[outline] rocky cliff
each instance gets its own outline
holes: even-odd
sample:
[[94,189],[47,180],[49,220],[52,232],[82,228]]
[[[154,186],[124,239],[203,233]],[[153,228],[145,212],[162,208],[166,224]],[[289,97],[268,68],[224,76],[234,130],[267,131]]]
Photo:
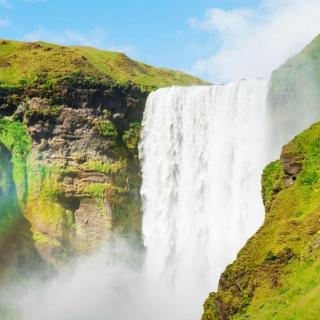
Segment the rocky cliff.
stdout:
[[[164,86],[179,84],[183,85],[202,84],[201,80],[182,73],[164,69],[158,69],[132,60],[120,53],[100,51],[92,48],[60,46],[41,42],[29,43],[1,40],[0,45],[0,239],[1,264],[4,265],[19,258],[37,257],[53,265],[63,264],[75,254],[91,251],[114,232],[133,233],[139,237],[141,224],[140,195],[140,172],[137,150],[141,121],[146,97],[151,90]],[[4,244],[9,243],[17,247],[11,248]],[[3,255],[4,249],[8,254],[8,259]]]
[[[262,192],[266,212],[264,224],[239,253],[236,259],[221,276],[218,291],[210,294],[204,305],[203,320],[252,319],[266,320],[273,319],[306,319],[314,320],[319,318],[320,306],[318,295],[320,291],[320,237],[320,202],[319,198],[320,184],[320,123],[317,123],[297,136],[283,148],[280,159],[268,165],[263,172],[262,183]],[[320,98],[320,37],[318,37],[302,52],[289,60],[272,74],[269,96],[269,106],[273,111],[278,122],[274,125],[273,138],[285,139],[289,137],[280,137],[280,133],[284,131],[292,134],[297,126],[309,122],[308,109],[319,110]],[[301,108],[306,116],[289,121],[288,114],[294,108]]]

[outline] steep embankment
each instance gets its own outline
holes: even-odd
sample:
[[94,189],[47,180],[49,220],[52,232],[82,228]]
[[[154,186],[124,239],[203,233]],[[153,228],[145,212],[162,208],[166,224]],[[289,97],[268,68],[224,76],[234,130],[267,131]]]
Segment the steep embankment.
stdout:
[[281,159],[272,163],[265,168],[263,175],[263,196],[266,209],[266,216],[265,223],[240,252],[235,262],[227,268],[221,276],[218,293],[212,293],[206,302],[203,319],[316,319],[320,311],[320,305],[318,297],[320,290],[320,232],[320,202],[319,198],[320,186],[320,123],[317,123],[298,136],[283,148]]
[[[24,221],[30,225],[26,227],[30,240],[28,246],[33,246],[43,259],[54,264],[60,264],[76,253],[92,250],[115,230],[139,234],[141,225],[140,198],[140,173],[137,155],[137,144],[140,132],[140,124],[146,98],[150,91],[159,87],[177,84],[185,85],[205,83],[200,80],[180,72],[156,68],[130,59],[121,53],[107,52],[85,47],[65,47],[41,42],[29,43],[1,40],[0,45],[0,114],[1,172],[0,181],[1,209],[1,243],[8,240],[7,231],[11,230],[11,220]],[[20,241],[20,233],[15,233],[15,241]]]
[[[265,168],[262,180],[262,190],[266,214],[264,224],[240,252],[234,263],[229,266],[221,276],[217,293],[211,293],[204,305],[203,320],[220,319],[284,319],[306,319],[314,320],[319,318],[320,306],[318,297],[320,290],[320,202],[319,198],[320,186],[320,123],[317,123],[296,137],[282,149],[281,160],[272,163]],[[270,107],[274,113],[272,118],[278,120],[274,125],[273,138],[282,141],[296,133],[297,128],[311,122],[309,109],[318,110],[320,120],[320,37],[318,37],[302,52],[289,60],[280,68],[273,73],[269,98]],[[295,120],[287,116],[295,108],[301,108],[305,116]],[[281,136],[282,131],[287,136]]]

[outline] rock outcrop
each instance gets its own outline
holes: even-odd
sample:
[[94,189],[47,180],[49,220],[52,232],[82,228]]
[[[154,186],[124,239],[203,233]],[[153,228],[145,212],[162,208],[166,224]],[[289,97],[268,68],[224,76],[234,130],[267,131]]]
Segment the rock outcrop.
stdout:
[[[30,239],[29,243],[45,262],[56,266],[64,263],[76,254],[89,252],[95,249],[114,232],[135,234],[140,237],[141,222],[140,183],[140,170],[137,152],[143,110],[148,93],[158,87],[177,84],[202,84],[201,80],[179,72],[155,68],[132,60],[120,53],[104,52],[91,48],[58,46],[40,42],[36,43],[26,43],[10,41],[0,41],[0,143],[12,156],[12,188],[17,189],[16,206],[4,212],[3,206],[0,207],[1,215],[13,216],[17,214],[17,221],[24,220],[28,225]],[[9,187],[3,181],[0,200],[4,202],[4,187]],[[6,239],[5,232],[1,231],[2,239]],[[15,234],[16,239],[20,239],[20,234]],[[8,167],[2,175],[8,174]],[[4,227],[4,231],[12,227]]]

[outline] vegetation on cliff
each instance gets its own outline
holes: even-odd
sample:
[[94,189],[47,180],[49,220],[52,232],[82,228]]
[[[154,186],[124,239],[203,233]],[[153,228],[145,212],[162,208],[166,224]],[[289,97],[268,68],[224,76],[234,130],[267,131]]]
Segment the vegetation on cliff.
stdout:
[[[30,225],[22,214],[21,206],[25,201],[26,192],[25,177],[25,166],[23,160],[25,158],[29,140],[25,140],[26,145],[17,143],[11,150],[7,147],[13,146],[12,134],[17,132],[21,133],[22,142],[24,137],[28,137],[25,134],[25,128],[19,124],[9,124],[3,129],[1,121],[0,130],[0,135],[7,144],[0,142],[0,253],[0,279],[3,280],[6,276],[17,277],[22,274],[26,275],[35,271],[43,265],[35,249],[30,229]],[[14,170],[15,163],[18,164]],[[2,306],[0,304],[0,314]]]
[[299,135],[283,148],[281,160],[270,164],[264,171],[262,184],[264,201],[266,208],[266,216],[264,224],[240,252],[235,262],[227,268],[221,277],[218,292],[210,295],[205,304],[203,320],[212,319],[306,319],[316,319],[320,312],[320,305],[318,297],[320,290],[320,203],[319,199],[320,185],[320,123],[317,123]]
[[[262,191],[266,214],[264,224],[239,253],[236,259],[221,276],[217,293],[211,293],[204,305],[203,320],[220,319],[224,320],[229,319],[287,319],[317,319],[320,311],[320,306],[316,297],[320,290],[319,263],[320,252],[319,248],[320,212],[319,194],[320,190],[320,123],[317,123],[296,137],[283,148],[281,159],[270,163],[264,170],[262,180]],[[297,128],[304,128],[311,122],[310,114],[314,116],[319,109],[320,93],[320,35],[301,52],[291,58],[272,74],[269,96],[269,106],[273,121],[272,141],[287,141],[295,135]],[[295,113],[294,109],[299,109],[300,118],[287,117],[289,113]],[[285,131],[287,136],[280,136]]]
[[27,164],[27,157],[29,152],[31,148],[31,140],[28,134],[26,126],[18,122],[14,122],[0,118],[0,140],[10,151],[12,155],[13,169],[13,175],[17,189],[18,195],[21,201],[25,200],[27,192]]
[[[6,164],[11,164],[12,177],[10,186],[5,185],[8,177],[3,173],[0,188],[1,193],[10,188],[16,191],[15,202],[10,201],[9,193],[5,199],[7,207],[6,216],[14,215],[29,224],[29,240],[44,260],[54,265],[62,264],[75,254],[93,250],[114,231],[139,235],[141,227],[140,170],[137,152],[142,116],[147,95],[152,90],[163,86],[178,85],[205,84],[202,80],[180,72],[154,67],[132,60],[121,53],[103,51],[87,47],[69,47],[40,42],[31,43],[6,40],[0,40],[0,142],[7,151]],[[3,229],[10,229],[6,223]],[[2,232],[4,242],[6,232]],[[18,239],[20,234],[13,236]]]

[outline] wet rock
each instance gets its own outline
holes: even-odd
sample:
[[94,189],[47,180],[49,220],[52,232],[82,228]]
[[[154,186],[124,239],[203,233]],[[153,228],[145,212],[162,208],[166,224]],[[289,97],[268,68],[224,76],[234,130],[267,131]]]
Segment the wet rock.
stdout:
[[284,180],[286,188],[292,186],[297,178],[303,167],[301,162],[302,159],[294,154],[290,153],[283,153],[281,156],[281,161],[283,165],[284,170],[286,174],[285,180]]

